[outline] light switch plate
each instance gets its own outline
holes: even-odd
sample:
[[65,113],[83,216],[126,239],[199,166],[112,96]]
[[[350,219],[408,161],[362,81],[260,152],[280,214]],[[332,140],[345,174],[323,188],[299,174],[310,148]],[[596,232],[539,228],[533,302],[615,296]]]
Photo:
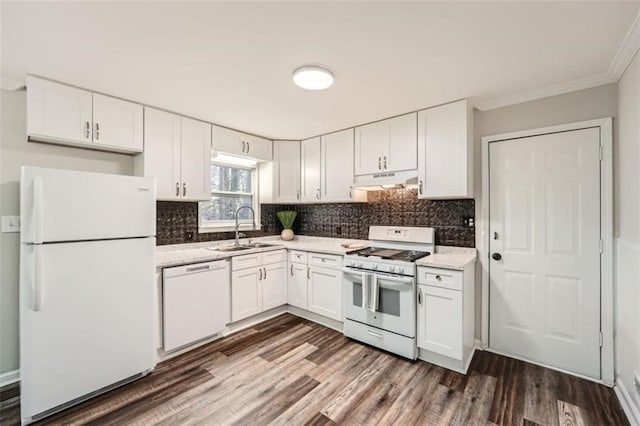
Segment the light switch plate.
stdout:
[[20,216],[2,216],[2,233],[15,233],[20,232]]

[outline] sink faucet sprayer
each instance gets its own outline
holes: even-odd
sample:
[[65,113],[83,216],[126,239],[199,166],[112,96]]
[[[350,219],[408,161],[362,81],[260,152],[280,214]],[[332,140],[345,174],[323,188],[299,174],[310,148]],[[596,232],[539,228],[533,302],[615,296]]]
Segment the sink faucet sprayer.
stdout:
[[253,230],[256,230],[255,219],[255,213],[254,209],[250,206],[245,205],[240,207],[236,210],[235,217],[235,246],[239,246],[240,245],[239,240],[240,233],[239,232],[239,213],[242,209],[247,208],[251,210],[252,214]]

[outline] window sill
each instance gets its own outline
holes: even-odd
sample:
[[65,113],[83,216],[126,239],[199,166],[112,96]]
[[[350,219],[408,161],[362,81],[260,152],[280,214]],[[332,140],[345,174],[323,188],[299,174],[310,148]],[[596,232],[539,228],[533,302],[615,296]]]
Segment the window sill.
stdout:
[[[223,225],[218,226],[204,226],[198,228],[198,233],[205,233],[226,232],[235,232],[235,226]],[[243,232],[250,231],[254,231],[253,225],[249,224],[241,224],[239,227],[239,231]],[[255,231],[259,231],[262,229],[261,225],[256,224]]]

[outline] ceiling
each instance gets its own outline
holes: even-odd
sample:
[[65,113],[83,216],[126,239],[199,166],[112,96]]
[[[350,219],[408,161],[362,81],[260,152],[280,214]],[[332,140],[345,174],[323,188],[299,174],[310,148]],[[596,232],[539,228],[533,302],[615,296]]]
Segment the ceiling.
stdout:
[[[640,7],[636,2],[269,2],[22,2],[2,2],[2,77],[23,81],[27,72],[166,109],[268,137],[283,139],[300,139],[463,98],[480,102],[605,75]],[[305,91],[292,84],[292,70],[308,63],[325,64],[335,72],[336,82],[329,90],[318,92]]]

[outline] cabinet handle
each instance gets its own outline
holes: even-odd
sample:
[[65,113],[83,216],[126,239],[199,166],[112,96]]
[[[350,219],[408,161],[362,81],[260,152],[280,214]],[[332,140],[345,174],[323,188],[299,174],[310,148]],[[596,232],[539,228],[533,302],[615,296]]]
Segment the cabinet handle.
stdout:
[[291,276],[294,276],[294,272],[293,267],[294,267],[293,263],[290,267],[290,272]]
[[100,131],[99,124],[97,121],[95,124],[95,134],[96,138],[94,139],[98,140],[99,139]]
[[247,142],[247,149],[246,153],[249,153],[250,151],[250,142]]
[[260,282],[263,278],[262,276],[263,274],[263,269],[261,268],[259,268],[259,280]]
[[264,279],[268,278],[267,277],[267,272],[266,268],[262,268],[264,269]]
[[183,183],[183,197],[186,196],[187,189],[186,188],[186,183]]
[[418,289],[418,301],[419,305],[422,305],[422,294],[420,289]]
[[311,279],[310,272],[310,267],[308,267],[307,272],[307,278],[310,279]]
[[383,158],[383,167],[385,171],[387,168],[387,158],[385,155]]
[[353,199],[352,193],[353,189],[354,188],[350,187],[349,192],[349,198],[352,199]]
[[423,191],[423,181],[421,180],[419,180],[419,184],[418,189],[420,195],[422,195]]
[[381,157],[378,157],[378,169],[381,170]]
[[320,188],[318,188],[316,194],[316,198],[319,200],[321,196]]
[[246,142],[244,141],[242,141],[242,151],[244,154],[246,146]]
[[179,182],[176,182],[176,196],[179,196],[180,195],[180,191]]
[[87,139],[90,138],[90,132],[91,126],[89,121],[86,121],[85,126],[85,135]]
[[300,200],[301,194],[299,189],[297,192],[297,200]]

